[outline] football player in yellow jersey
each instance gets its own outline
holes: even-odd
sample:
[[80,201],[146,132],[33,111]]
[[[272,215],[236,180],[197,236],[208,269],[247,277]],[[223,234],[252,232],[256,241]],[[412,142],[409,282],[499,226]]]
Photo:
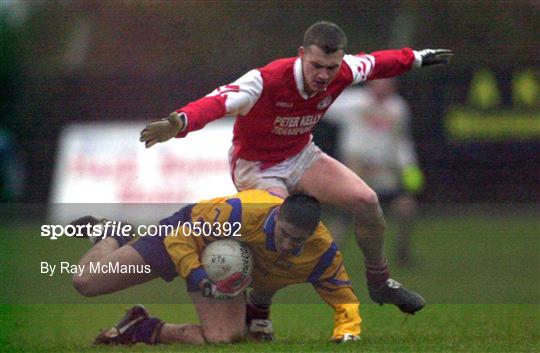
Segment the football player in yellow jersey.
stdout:
[[[113,234],[98,242],[80,261],[80,266],[98,261],[151,267],[151,272],[139,274],[95,273],[85,270],[82,275],[73,278],[75,287],[82,295],[93,296],[112,292],[148,281],[159,276],[169,281],[179,274],[186,279],[188,289],[202,324],[169,324],[150,316],[143,306],[134,306],[115,327],[100,334],[95,343],[114,344],[182,342],[186,343],[231,342],[248,330],[251,336],[261,339],[273,339],[269,312],[270,300],[277,290],[294,283],[310,282],[324,300],[334,308],[334,328],[332,339],[339,342],[358,339],[360,332],[359,302],[353,291],[343,264],[342,257],[327,229],[320,222],[320,206],[315,198],[301,194],[293,195],[284,200],[262,190],[247,190],[230,197],[218,198],[186,206],[173,215],[161,221],[160,225],[174,225],[176,230],[165,237],[140,237],[130,242],[128,237]],[[239,295],[244,289],[247,283],[236,284],[232,281],[213,283],[208,279],[200,262],[199,255],[208,243],[221,237],[194,236],[185,232],[187,228],[177,226],[197,221],[217,223],[222,225],[229,224],[241,236],[233,238],[248,244],[254,256],[253,288],[246,303],[246,295]],[[379,302],[390,302],[399,306],[402,311],[413,313],[424,306],[423,299],[394,282],[394,286],[384,286],[378,295],[382,297]],[[83,217],[73,223],[94,225],[105,221],[89,217]],[[411,304],[410,298],[411,293],[421,299]],[[230,298],[227,302],[219,299]]]
[[[335,309],[333,340],[357,338],[360,333],[360,317],[358,313],[358,300],[352,289],[348,276],[343,265],[343,259],[327,228],[320,221],[320,206],[315,198],[302,194],[291,195],[285,200],[262,190],[247,190],[230,197],[212,199],[192,206],[190,220],[211,223],[217,221],[221,224],[241,224],[241,228],[237,229],[241,236],[233,238],[248,245],[254,257],[253,283],[247,309],[247,323],[250,334],[261,339],[272,339],[272,328],[269,319],[269,308],[273,294],[280,289],[289,285],[308,282],[313,284],[319,295]],[[189,285],[195,287],[205,276],[198,254],[203,250],[204,246],[217,238],[186,236],[180,232],[173,236],[168,236],[165,240],[165,246],[180,275],[187,279]],[[177,224],[185,221],[185,215],[180,213],[168,218],[163,224]]]

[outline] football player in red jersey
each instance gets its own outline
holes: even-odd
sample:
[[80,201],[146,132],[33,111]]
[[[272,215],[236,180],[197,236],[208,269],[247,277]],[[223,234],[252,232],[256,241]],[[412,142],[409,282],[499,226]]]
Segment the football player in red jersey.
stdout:
[[347,55],[347,38],[341,28],[333,23],[322,21],[314,24],[306,31],[302,45],[298,50],[297,57],[278,59],[261,68],[250,71],[232,83],[218,88],[205,97],[192,102],[170,114],[168,118],[148,124],[141,132],[140,139],[148,148],[159,142],[163,142],[175,137],[184,137],[190,132],[201,129],[208,123],[227,115],[236,115],[233,143],[229,153],[231,175],[237,190],[259,188],[284,197],[292,192],[303,192],[314,196],[321,202],[338,206],[350,212],[354,217],[356,240],[364,255],[369,293],[374,302],[397,304],[402,300],[397,293],[405,289],[390,278],[387,260],[383,251],[383,240],[386,224],[376,193],[357,175],[341,163],[322,152],[312,141],[311,131],[332,103],[346,87],[361,82],[400,75],[412,69],[433,65],[447,64],[453,52],[445,49],[426,49],[418,51],[408,48]]

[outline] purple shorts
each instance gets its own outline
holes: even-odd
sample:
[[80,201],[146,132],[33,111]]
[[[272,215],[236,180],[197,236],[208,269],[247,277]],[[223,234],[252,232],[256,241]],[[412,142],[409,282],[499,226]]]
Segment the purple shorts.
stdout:
[[[161,234],[154,236],[141,236],[130,245],[140,254],[148,265],[150,265],[151,269],[166,281],[169,282],[173,280],[178,274],[174,264],[170,258],[164,246],[164,241],[167,234]],[[160,225],[174,225],[181,221],[182,223],[187,222],[191,222],[191,210],[194,204],[189,204],[178,211],[171,216],[160,221]]]

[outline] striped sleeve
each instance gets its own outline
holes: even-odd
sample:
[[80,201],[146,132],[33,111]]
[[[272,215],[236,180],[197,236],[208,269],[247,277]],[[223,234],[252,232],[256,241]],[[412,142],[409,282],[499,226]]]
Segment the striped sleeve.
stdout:
[[[338,267],[337,271],[328,275],[328,277],[325,276],[318,281],[312,283],[319,296],[329,305],[333,308],[334,312],[333,318],[334,324],[332,339],[339,341],[345,334],[360,335],[361,329],[361,319],[359,311],[359,301],[352,287],[347,273],[342,263]],[[339,258],[339,251],[337,254]]]
[[358,55],[345,55],[343,60],[350,68],[352,72],[353,76],[353,80],[352,84],[355,84],[366,81],[369,75],[373,69],[375,63],[375,59],[372,55],[364,54]]
[[254,69],[248,72],[231,84],[219,87],[206,96],[208,97],[217,96],[221,96],[225,97],[226,115],[246,115],[258,100],[262,92],[263,86],[263,81],[260,71]]
[[336,254],[338,253],[338,249],[336,243],[332,242],[330,246],[321,256],[318,262],[308,277],[308,282],[315,283],[319,282],[325,273],[332,269],[332,267],[336,267]]
[[246,115],[258,100],[263,90],[263,82],[261,74],[258,70],[251,70],[241,77],[232,83],[217,88],[206,96],[188,104],[175,111],[179,113],[184,112],[187,116],[187,127],[176,136],[180,138],[184,137],[190,132],[202,129],[207,124],[224,116]]

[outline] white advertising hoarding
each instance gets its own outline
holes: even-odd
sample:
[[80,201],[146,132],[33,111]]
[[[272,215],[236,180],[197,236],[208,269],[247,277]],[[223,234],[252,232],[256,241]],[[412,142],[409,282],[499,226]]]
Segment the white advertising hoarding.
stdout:
[[[180,139],[173,139],[146,149],[143,143],[139,142],[139,133],[145,124],[119,123],[74,124],[67,127],[61,135],[52,187],[50,215],[52,219],[65,222],[81,216],[79,207],[69,207],[64,204],[139,204],[188,203],[235,193],[228,167],[228,150],[231,144],[233,124],[232,120],[221,120],[208,125],[203,131],[190,133],[188,137]],[[115,217],[130,217],[136,207],[115,206],[111,205],[107,208],[115,214],[101,216],[110,218]],[[166,217],[167,213],[152,217]],[[175,204],[168,208],[175,211]],[[131,211],[118,211],[123,209]]]

